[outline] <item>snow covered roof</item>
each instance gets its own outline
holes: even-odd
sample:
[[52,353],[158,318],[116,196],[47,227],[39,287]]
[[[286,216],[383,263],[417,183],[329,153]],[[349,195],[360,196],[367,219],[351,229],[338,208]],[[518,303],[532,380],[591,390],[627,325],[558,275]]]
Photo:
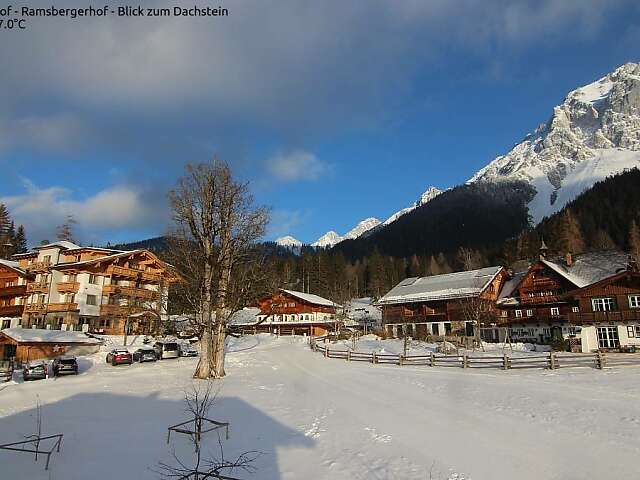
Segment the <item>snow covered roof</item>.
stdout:
[[541,260],[543,264],[562,276],[578,287],[582,288],[614,275],[619,272],[627,269],[629,262],[629,258],[627,254],[623,252],[612,250],[607,251],[590,252],[573,256],[572,265],[568,267],[565,260]]
[[81,332],[55,330],[39,329],[19,328],[10,328],[1,330],[0,333],[5,335],[18,342],[53,343],[72,343],[95,344],[102,344],[100,340],[88,336]]
[[54,247],[60,247],[66,249],[76,249],[81,248],[80,246],[72,242],[63,240],[43,245],[41,245],[34,247],[34,250],[38,250],[43,249]]
[[291,290],[281,289],[281,291],[286,293],[299,299],[312,304],[331,307],[335,307],[340,306],[332,301],[317,295],[295,291]]
[[499,294],[498,298],[498,302],[500,303],[512,297],[514,292],[522,280],[529,271],[523,271],[514,274],[510,279],[505,282]]
[[381,320],[382,316],[382,313],[380,308],[373,304],[373,299],[369,297],[362,298],[355,298],[345,303],[344,310],[345,315],[348,319],[356,321],[371,320]]
[[414,277],[403,280],[377,302],[379,304],[391,304],[472,297],[477,296],[485,290],[503,268],[500,265],[481,269],[426,277]]
[[256,316],[260,313],[260,309],[256,307],[245,307],[232,315],[229,321],[230,325],[253,325],[258,321]]
[[18,262],[13,261],[4,259],[0,259],[0,265],[2,265],[14,271],[20,275],[27,275],[27,272],[20,267]]

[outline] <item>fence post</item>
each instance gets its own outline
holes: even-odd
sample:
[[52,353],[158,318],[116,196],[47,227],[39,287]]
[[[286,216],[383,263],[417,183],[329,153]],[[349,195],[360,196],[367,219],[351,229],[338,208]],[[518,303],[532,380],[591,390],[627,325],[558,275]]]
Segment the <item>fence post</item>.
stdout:
[[327,358],[329,357],[329,348],[325,343],[324,357]]
[[432,351],[430,354],[430,366],[433,367],[435,366],[435,355]]
[[469,364],[468,361],[468,357],[466,353],[464,353],[462,359],[462,368],[464,369],[468,368]]
[[399,354],[398,357],[398,363],[401,367],[403,364],[403,362],[404,358],[402,354]]
[[348,350],[347,355],[347,361],[351,361],[351,350]]
[[377,355],[376,352],[373,352],[373,363],[376,364],[378,363],[377,359]]
[[604,354],[600,351],[598,351],[596,355],[596,367],[599,369],[603,369],[605,365],[605,361],[606,362]]
[[503,353],[503,370],[506,370],[510,368],[509,359],[509,358],[506,353]]
[[549,363],[549,368],[553,370],[554,369],[558,368],[557,361],[556,357],[554,352],[550,352]]

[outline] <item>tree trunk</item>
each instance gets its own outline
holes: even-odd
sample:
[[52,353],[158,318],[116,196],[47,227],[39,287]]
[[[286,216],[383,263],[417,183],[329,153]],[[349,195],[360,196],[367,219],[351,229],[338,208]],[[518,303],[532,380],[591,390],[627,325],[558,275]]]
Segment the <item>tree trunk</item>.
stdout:
[[225,324],[223,320],[224,316],[222,313],[218,316],[221,318],[215,325],[213,341],[212,340],[213,348],[213,378],[221,378],[225,376],[224,364],[225,358],[225,343],[226,333]]
[[200,379],[207,379],[215,377],[214,333],[214,325],[213,312],[211,298],[212,300],[212,270],[210,264],[205,264],[204,281],[204,290],[205,288],[204,301],[202,307],[202,320],[204,324],[201,340],[201,352],[198,364],[194,373],[193,377]]

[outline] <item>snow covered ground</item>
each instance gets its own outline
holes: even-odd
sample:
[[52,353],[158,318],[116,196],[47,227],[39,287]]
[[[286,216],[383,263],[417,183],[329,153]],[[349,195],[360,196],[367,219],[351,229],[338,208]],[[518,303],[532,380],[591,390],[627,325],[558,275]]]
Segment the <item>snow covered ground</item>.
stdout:
[[[263,480],[284,479],[471,479],[475,480],[620,479],[637,478],[637,461],[640,450],[640,368],[621,368],[599,371],[590,368],[549,371],[484,371],[367,364],[325,359],[310,351],[302,338],[257,335],[231,341],[227,363],[227,377],[219,383],[220,393],[211,417],[231,423],[231,438],[223,443],[228,458],[248,449],[264,452],[256,461],[257,473],[238,476]],[[44,433],[64,432],[63,451],[53,457],[49,473],[29,455],[0,451],[0,478],[65,479],[159,478],[152,468],[160,461],[169,461],[173,447],[179,454],[188,452],[186,441],[178,436],[166,445],[166,427],[186,419],[182,400],[197,359],[167,360],[153,364],[113,367],[105,363],[103,353],[81,359],[78,377],[0,384],[0,443],[20,440],[35,430],[35,408],[38,397],[42,405]],[[216,435],[208,437],[211,451],[216,451]]]

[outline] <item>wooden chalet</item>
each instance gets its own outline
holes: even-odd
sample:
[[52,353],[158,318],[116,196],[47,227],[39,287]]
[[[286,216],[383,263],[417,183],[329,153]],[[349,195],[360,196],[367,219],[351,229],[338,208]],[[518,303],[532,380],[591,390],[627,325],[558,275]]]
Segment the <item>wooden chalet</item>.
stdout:
[[246,332],[267,332],[282,335],[300,335],[321,336],[337,329],[339,321],[336,314],[339,305],[332,301],[317,295],[285,289],[281,289],[275,294],[259,300],[254,322],[245,322],[240,329]]
[[22,363],[33,360],[54,358],[63,355],[86,355],[98,352],[102,342],[81,332],[20,328],[7,328],[0,331],[0,360],[15,360]]
[[22,326],[30,328],[45,328],[57,330],[77,330],[110,334],[123,334],[126,327],[130,333],[148,333],[166,313],[168,286],[178,279],[168,266],[147,250],[125,251],[92,247],[82,247],[69,242],[58,242],[38,247],[32,252],[15,256],[21,268],[33,275],[26,287],[28,295],[22,318]]
[[[511,340],[539,343],[548,343],[554,340],[568,339],[572,350],[588,352],[600,349],[615,349],[625,345],[640,344],[640,276],[630,262],[627,254],[616,251],[603,251],[574,255],[569,254],[555,259],[548,259],[544,253],[526,271],[516,275],[506,283],[497,302],[503,324],[508,325]],[[636,337],[635,324],[639,324]]]
[[19,263],[15,261],[0,259],[0,328],[9,328],[17,325],[23,314],[25,300],[27,296],[27,284],[29,280],[33,279],[33,275],[21,268]]
[[382,309],[382,324],[387,334],[395,337],[406,335],[417,338],[438,337],[474,337],[474,321],[470,320],[467,310],[473,302],[482,302],[493,312],[496,299],[507,276],[506,270],[498,265],[476,270],[424,277],[414,277],[403,280],[385,295],[376,302]]

